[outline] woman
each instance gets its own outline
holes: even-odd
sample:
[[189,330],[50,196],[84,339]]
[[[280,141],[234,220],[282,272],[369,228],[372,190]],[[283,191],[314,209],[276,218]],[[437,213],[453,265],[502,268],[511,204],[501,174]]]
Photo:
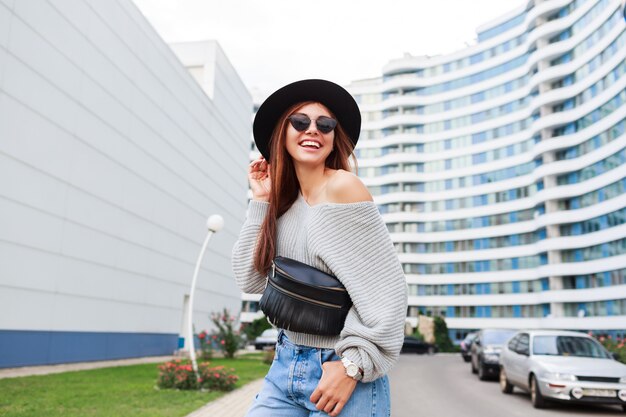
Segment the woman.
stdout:
[[254,139],[262,155],[249,165],[249,179],[253,197],[249,205],[247,217],[232,253],[233,270],[238,284],[246,293],[263,293],[266,283],[266,275],[275,256],[291,258],[336,276],[346,288],[353,302],[340,335],[328,336],[280,330],[274,361],[262,389],[248,413],[248,417],[349,416],[390,416],[390,400],[387,373],[398,357],[402,343],[407,301],[405,277],[385,225],[369,192],[359,178],[350,172],[349,158],[359,137],[361,120],[357,104],[347,91],[335,84],[324,80],[303,80],[288,85],[275,92],[260,107],[254,121]]

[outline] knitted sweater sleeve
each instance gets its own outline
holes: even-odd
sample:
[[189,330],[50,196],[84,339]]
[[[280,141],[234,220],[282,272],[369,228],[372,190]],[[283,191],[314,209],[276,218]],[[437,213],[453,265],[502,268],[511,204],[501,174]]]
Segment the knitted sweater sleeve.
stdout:
[[407,287],[404,273],[384,222],[374,202],[360,202],[348,204],[331,204],[320,207],[309,225],[309,243],[311,248],[346,287],[351,297],[353,304],[335,348],[336,352],[358,364],[364,371],[363,382],[370,382],[386,374],[398,358],[403,342],[407,303]]
[[264,289],[266,279],[254,269],[254,255],[260,229],[269,208],[269,203],[251,200],[248,207],[247,215],[237,240],[233,247],[231,261],[236,282],[242,291],[246,293],[262,293]]

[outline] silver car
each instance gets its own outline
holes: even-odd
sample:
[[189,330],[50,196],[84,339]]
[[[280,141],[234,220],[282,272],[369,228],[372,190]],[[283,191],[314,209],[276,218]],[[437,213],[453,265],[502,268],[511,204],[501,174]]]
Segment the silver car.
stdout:
[[619,362],[599,343],[588,335],[577,332],[553,330],[529,330],[517,332],[504,346],[500,358],[500,386],[503,393],[510,394],[515,386],[530,392],[532,405],[536,408],[544,408],[547,401],[555,401],[621,405],[626,412],[626,365]]
[[271,328],[263,331],[261,335],[256,338],[254,342],[255,348],[257,350],[261,350],[265,348],[270,348],[276,345],[279,332],[277,328]]

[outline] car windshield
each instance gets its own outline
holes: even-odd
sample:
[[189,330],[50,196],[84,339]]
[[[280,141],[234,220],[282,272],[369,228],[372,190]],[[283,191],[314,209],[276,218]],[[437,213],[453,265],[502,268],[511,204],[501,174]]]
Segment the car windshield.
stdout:
[[610,359],[609,355],[603,347],[599,343],[592,339],[584,337],[570,336],[535,336],[533,342],[533,354],[538,355],[567,356],[599,358],[605,358]]
[[510,337],[514,332],[512,331],[494,331],[490,332],[485,332],[483,336],[484,344],[489,345],[501,345],[505,343]]
[[465,343],[469,343],[473,341],[475,339],[476,335],[476,333],[471,333],[467,335],[464,340]]

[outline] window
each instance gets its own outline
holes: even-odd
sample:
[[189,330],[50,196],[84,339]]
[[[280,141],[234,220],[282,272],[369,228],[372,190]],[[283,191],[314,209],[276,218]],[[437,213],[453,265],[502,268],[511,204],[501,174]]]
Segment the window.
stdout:
[[529,335],[524,333],[525,334],[521,334],[517,345],[517,349],[516,352],[523,355],[529,355]]

